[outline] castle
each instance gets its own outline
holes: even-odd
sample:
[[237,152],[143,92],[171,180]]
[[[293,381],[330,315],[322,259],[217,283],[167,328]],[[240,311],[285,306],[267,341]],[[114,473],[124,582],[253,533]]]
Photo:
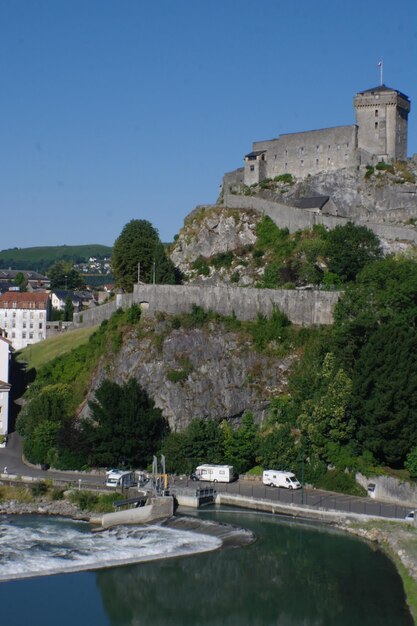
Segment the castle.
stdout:
[[389,163],[407,159],[408,114],[410,110],[410,99],[398,90],[382,85],[357,93],[354,99],[356,124],[282,135],[274,139],[254,142],[252,151],[244,156],[244,168],[237,171],[234,177],[240,179],[247,186],[258,183],[262,180],[288,173],[300,178],[323,171],[329,171],[375,163],[382,161]]

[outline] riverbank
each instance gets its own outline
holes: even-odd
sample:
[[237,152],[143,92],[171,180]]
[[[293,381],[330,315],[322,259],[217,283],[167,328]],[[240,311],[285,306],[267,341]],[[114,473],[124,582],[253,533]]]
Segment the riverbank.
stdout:
[[382,520],[373,520],[364,523],[358,522],[351,522],[338,525],[342,530],[378,545],[393,561],[402,579],[409,608],[414,620],[417,625],[417,529],[412,525],[408,525]]
[[[367,520],[328,519],[323,516],[319,522],[334,526],[348,533],[353,534],[367,541],[377,545],[393,560],[402,579],[409,607],[415,623],[417,625],[417,530],[414,526],[399,522],[373,519]],[[95,516],[97,512],[90,510],[83,510],[75,503],[69,501],[67,496],[60,500],[52,500],[44,496],[37,497],[30,495],[30,501],[23,501],[18,499],[19,495],[25,497],[25,493],[15,494],[15,498],[5,499],[7,488],[1,489],[3,499],[0,503],[0,515],[31,515],[59,516],[84,521],[89,521],[91,517]],[[250,543],[255,540],[251,533],[244,534],[244,529],[228,530],[222,529],[220,525],[201,524],[201,522],[186,520],[182,516],[171,520],[166,524],[175,528],[182,528],[193,532],[197,532],[221,536],[225,547],[236,547]],[[308,511],[304,510],[302,517],[309,520]],[[318,521],[312,514],[311,519]],[[285,511],[275,512],[279,514]]]

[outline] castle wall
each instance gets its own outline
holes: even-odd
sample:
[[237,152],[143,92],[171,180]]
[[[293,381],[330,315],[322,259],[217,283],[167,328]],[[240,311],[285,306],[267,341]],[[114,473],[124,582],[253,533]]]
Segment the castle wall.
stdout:
[[293,324],[304,326],[331,324],[333,320],[333,309],[340,296],[340,292],[311,290],[280,290],[245,288],[233,286],[161,285],[151,285],[135,284],[133,294],[120,295],[118,302],[111,307],[106,305],[85,311],[80,314],[74,314],[74,328],[96,325],[109,318],[117,308],[126,309],[134,303],[141,305],[143,314],[153,316],[159,311],[174,315],[190,312],[194,303],[206,310],[212,310],[223,315],[234,315],[241,320],[255,319],[259,313],[270,317],[274,306],[285,313]]
[[307,326],[333,323],[333,309],[340,296],[339,292],[332,292],[309,290],[280,290],[245,288],[233,286],[208,286],[186,285],[179,286],[167,285],[134,285],[134,302],[147,304],[146,310],[148,315],[152,315],[159,311],[164,311],[171,314],[178,314],[191,311],[193,304],[201,307],[206,310],[213,310],[223,315],[234,315],[241,320],[248,320],[255,319],[259,313],[269,317],[275,306],[285,313],[292,323],[302,326]]
[[[357,129],[356,125],[351,125],[311,131],[281,135],[276,139],[253,142],[253,152],[266,151],[264,159],[259,168],[264,177],[271,178],[284,173],[290,173],[300,178],[326,170],[335,170],[358,165],[358,156],[356,151],[357,143]],[[252,165],[257,166],[250,161],[245,163],[245,184],[249,185],[262,179],[257,174],[256,168],[252,173],[248,169]]]
[[395,240],[417,243],[417,231],[411,227],[404,227],[385,224],[378,224],[362,220],[355,220],[347,218],[317,213],[304,209],[297,208],[251,196],[241,196],[230,194],[225,194],[223,200],[224,206],[231,208],[256,210],[267,215],[281,228],[287,228],[292,233],[298,230],[310,229],[317,224],[321,224],[329,229],[333,229],[339,225],[343,226],[350,221],[355,221],[357,224],[365,226],[374,232],[380,239]]

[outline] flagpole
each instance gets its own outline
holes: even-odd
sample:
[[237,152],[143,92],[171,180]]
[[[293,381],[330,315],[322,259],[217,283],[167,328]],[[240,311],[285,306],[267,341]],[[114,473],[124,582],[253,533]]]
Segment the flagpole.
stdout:
[[380,69],[380,84],[382,87],[383,83],[383,60],[381,59],[378,65],[379,65]]

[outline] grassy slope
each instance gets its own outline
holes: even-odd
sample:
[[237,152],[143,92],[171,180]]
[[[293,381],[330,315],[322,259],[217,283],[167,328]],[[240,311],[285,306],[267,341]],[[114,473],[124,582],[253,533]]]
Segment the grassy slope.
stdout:
[[56,357],[64,354],[68,352],[82,344],[87,342],[91,334],[95,331],[97,327],[89,327],[73,331],[65,332],[60,335],[51,338],[28,347],[21,351],[18,356],[18,361],[27,363],[29,369],[33,368],[38,369]]
[[107,256],[111,256],[112,249],[111,247],[98,244],[90,244],[86,245],[71,245],[9,249],[0,251],[0,267],[5,268],[12,267],[12,269],[29,269],[36,270],[39,265],[50,265],[62,259],[69,260],[76,258],[82,258],[86,260],[91,256],[100,257]]

